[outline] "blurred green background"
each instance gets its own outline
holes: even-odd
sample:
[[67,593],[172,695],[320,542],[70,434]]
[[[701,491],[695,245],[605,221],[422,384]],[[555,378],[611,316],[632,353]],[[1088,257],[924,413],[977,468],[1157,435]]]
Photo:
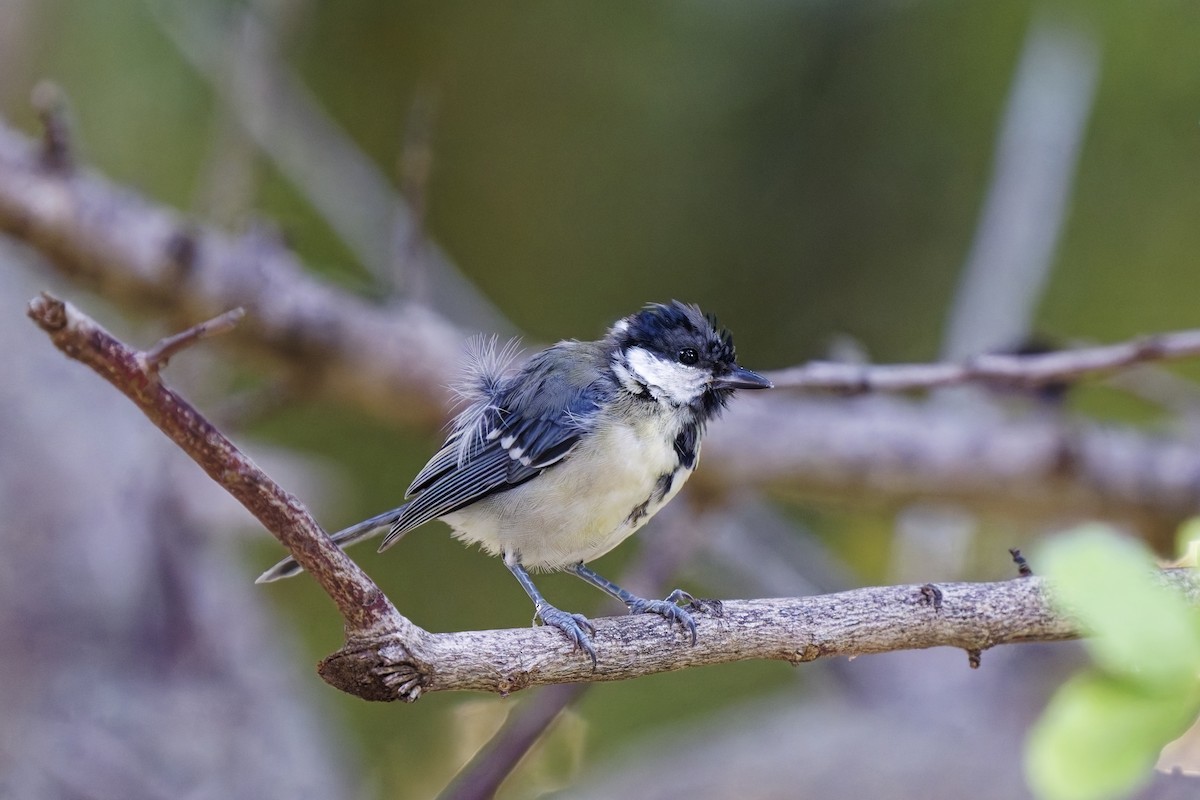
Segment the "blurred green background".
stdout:
[[[1037,12],[1089,31],[1100,49],[1100,73],[1062,236],[1035,326],[1051,336],[1105,341],[1197,324],[1200,234],[1200,6],[1194,3],[828,2],[513,3],[275,0],[259,3],[197,4],[228,18],[249,9],[276,27],[283,59],[383,173],[395,179],[415,100],[429,96],[431,172],[423,193],[428,235],[511,321],[533,341],[591,337],[647,300],[686,298],[714,312],[735,332],[742,362],[760,370],[822,356],[835,334],[853,335],[875,361],[934,360],[991,177],[994,148],[1021,47]],[[188,64],[164,30],[161,4],[128,0],[0,0],[0,20],[21,33],[3,38],[0,107],[8,120],[33,131],[30,88],[46,77],[65,88],[88,164],[176,208],[196,210],[222,111],[212,85]],[[341,622],[313,585],[301,579],[261,591],[294,625],[310,656],[296,663],[329,713],[354,739],[368,788],[387,796],[424,797],[438,788],[513,700],[435,694],[410,707],[371,705],[331,692],[311,671],[311,662],[340,645]],[[547,745],[550,782],[624,745],[753,695],[796,684],[798,672],[783,664],[749,663],[595,687]],[[355,553],[407,615],[432,630],[515,626],[529,621],[528,603],[504,569],[430,527],[387,554]],[[298,404],[257,424],[254,434],[326,458],[345,473],[326,523],[335,527],[396,504],[407,480],[439,443],[440,431],[390,430],[339,409]],[[369,276],[327,224],[266,159],[257,157],[251,216],[275,221],[309,264],[350,287],[367,287]],[[888,534],[879,519],[809,513],[805,516],[847,558],[870,551]],[[598,611],[596,593],[568,578],[549,576],[540,584],[563,608]],[[1084,394],[1081,407],[1117,418],[1142,413],[1130,404]],[[247,555],[247,580],[279,555],[264,535]],[[616,576],[634,548],[626,546],[598,566]],[[876,564],[856,565],[863,580],[880,578]],[[536,763],[523,780],[542,780]]]

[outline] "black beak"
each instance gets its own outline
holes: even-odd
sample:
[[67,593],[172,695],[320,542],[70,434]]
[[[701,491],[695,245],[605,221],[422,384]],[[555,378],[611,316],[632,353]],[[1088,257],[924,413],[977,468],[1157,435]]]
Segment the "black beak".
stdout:
[[719,389],[764,389],[773,388],[772,382],[763,376],[740,366],[735,365],[729,374],[716,378],[713,382],[713,387]]

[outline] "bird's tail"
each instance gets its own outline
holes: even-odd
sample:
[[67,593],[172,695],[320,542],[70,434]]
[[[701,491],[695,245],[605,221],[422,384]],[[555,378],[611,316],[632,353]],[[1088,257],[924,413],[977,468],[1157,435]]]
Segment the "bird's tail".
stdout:
[[[330,538],[343,549],[378,534],[392,526],[400,517],[403,506],[383,513],[362,521],[337,532]],[[293,558],[289,556],[267,570],[256,579],[256,584],[267,583],[294,576],[304,570]]]

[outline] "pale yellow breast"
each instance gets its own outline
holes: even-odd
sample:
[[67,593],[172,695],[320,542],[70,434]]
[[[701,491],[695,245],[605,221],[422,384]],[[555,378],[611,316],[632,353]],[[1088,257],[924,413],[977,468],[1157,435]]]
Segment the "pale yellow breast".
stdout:
[[648,419],[634,417],[620,423],[599,426],[600,432],[587,437],[566,460],[513,491],[500,493],[444,518],[454,528],[456,537],[481,545],[485,550],[498,555],[518,554],[521,563],[532,569],[556,569],[602,556],[638,529],[677,493],[692,471],[679,469],[665,498],[645,506],[645,514],[631,520],[631,511],[651,498],[661,477],[676,470],[679,462],[670,437],[666,438],[661,427],[652,427]]

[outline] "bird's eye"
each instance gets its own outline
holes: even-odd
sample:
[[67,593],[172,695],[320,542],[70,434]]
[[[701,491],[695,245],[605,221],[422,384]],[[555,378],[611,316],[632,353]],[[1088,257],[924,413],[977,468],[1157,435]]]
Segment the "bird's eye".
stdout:
[[682,348],[678,354],[678,362],[685,365],[693,365],[697,363],[699,359],[697,351],[692,348]]

